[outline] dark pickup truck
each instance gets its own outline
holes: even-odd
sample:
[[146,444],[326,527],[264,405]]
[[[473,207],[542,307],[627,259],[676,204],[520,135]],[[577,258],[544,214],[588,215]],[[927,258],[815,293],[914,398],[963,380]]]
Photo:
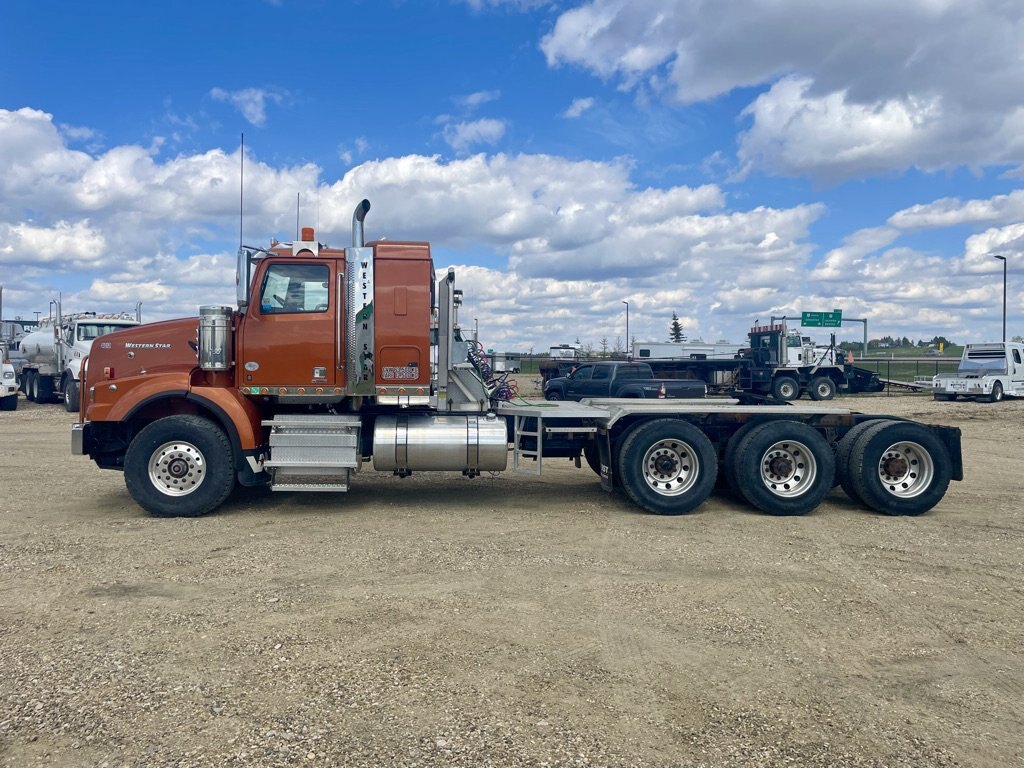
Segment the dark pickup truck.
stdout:
[[547,400],[580,400],[588,398],[704,398],[708,389],[703,380],[665,380],[655,379],[651,367],[645,363],[617,361],[582,363],[567,376],[552,378],[544,385],[544,395]]

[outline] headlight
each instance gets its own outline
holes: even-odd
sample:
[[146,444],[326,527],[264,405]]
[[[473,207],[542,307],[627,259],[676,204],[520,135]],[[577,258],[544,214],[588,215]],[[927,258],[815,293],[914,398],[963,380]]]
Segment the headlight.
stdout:
[[4,371],[3,374],[3,380],[12,380],[16,377],[13,371]]

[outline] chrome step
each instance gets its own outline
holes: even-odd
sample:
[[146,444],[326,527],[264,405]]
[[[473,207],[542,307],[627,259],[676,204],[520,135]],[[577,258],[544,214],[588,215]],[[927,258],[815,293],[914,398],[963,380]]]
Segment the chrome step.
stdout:
[[345,415],[292,414],[278,416],[262,423],[270,428],[269,453],[264,465],[272,471],[272,489],[286,491],[348,491],[352,472],[359,470],[362,461],[360,436],[361,422],[357,415]]

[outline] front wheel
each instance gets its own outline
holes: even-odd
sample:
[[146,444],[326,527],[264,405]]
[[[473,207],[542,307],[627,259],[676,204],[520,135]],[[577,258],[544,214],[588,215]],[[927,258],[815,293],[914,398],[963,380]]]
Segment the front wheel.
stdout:
[[640,507],[655,514],[666,515],[680,515],[691,511],[705,501],[713,489],[717,473],[717,460],[714,448],[707,436],[691,424],[675,419],[660,419],[639,424],[625,437],[618,455],[618,475],[628,496]]
[[797,399],[800,391],[798,382],[794,378],[787,376],[780,376],[774,380],[772,387],[772,393],[775,399],[788,402]]
[[0,399],[0,411],[14,411],[17,409],[18,395],[17,393],[1,398]]
[[742,495],[756,508],[773,515],[803,515],[816,508],[832,488],[835,469],[835,460],[828,442],[814,429],[800,422],[783,420],[770,422],[757,427],[744,436],[738,448],[735,460],[735,472]]
[[946,447],[932,432],[922,425],[908,422],[882,420],[868,428],[860,435],[852,449],[849,459],[848,474],[857,497],[869,507],[884,514],[916,516],[928,511],[940,501],[947,490],[952,474],[952,462]]
[[225,433],[219,426],[201,416],[177,415],[160,419],[148,425],[131,441],[125,458],[124,471],[126,486],[133,499],[150,514],[159,517],[197,517],[211,512],[227,498],[235,483],[232,449]]
[[64,403],[66,411],[73,413],[79,412],[80,398],[80,390],[78,382],[70,378],[65,382],[64,393]]
[[552,389],[545,393],[545,399],[549,401],[562,401],[564,398],[558,390]]

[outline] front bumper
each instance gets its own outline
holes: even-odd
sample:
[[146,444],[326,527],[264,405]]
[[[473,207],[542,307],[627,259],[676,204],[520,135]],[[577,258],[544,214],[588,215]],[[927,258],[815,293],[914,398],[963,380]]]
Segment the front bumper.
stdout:
[[87,432],[90,426],[89,424],[76,423],[72,424],[71,439],[71,453],[76,456],[87,455],[85,447],[86,443]]

